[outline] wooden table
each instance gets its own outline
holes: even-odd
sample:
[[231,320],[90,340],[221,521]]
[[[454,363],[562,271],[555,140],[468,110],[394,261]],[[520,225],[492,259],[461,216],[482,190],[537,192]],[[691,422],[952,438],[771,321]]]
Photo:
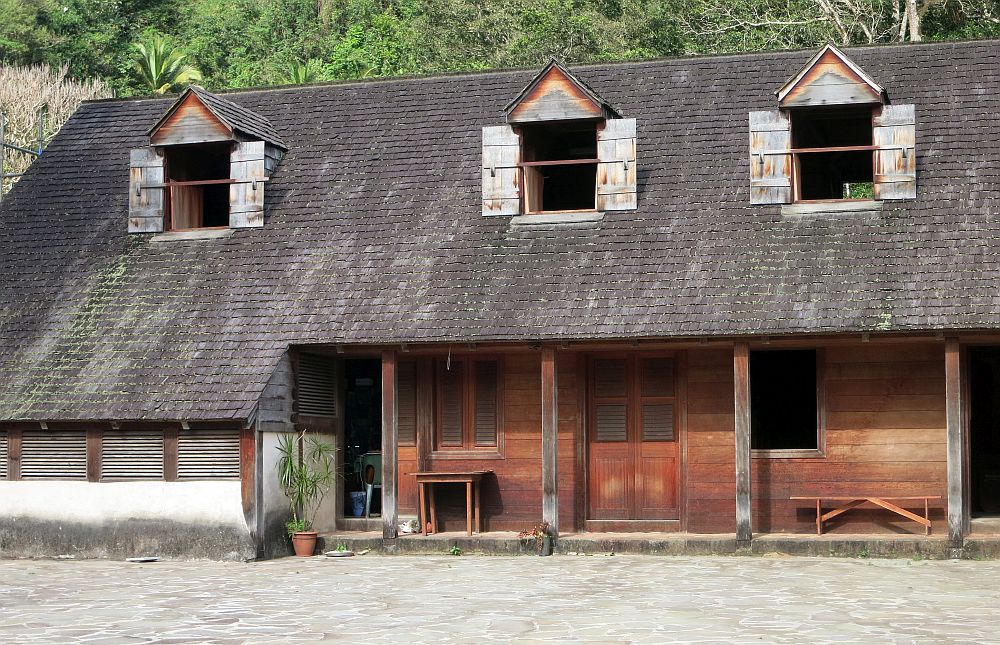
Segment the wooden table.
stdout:
[[[925,527],[925,535],[931,535],[931,523],[929,519],[929,506],[928,501],[932,499],[941,499],[940,496],[873,497],[853,496],[791,496],[790,500],[807,500],[815,502],[817,535],[821,535],[823,522],[844,513],[865,503],[871,503],[918,523]],[[897,501],[923,501],[924,513],[923,517],[902,508],[888,500]],[[824,514],[822,510],[822,500],[846,503]]]
[[481,532],[480,509],[480,491],[482,478],[486,475],[493,473],[490,469],[481,471],[455,472],[419,472],[411,473],[416,479],[418,485],[419,503],[419,518],[422,534],[427,535],[427,527],[425,515],[425,498],[429,504],[429,509],[431,533],[437,532],[436,511],[434,491],[434,484],[465,483],[466,489],[467,533],[470,537],[473,533],[473,525],[476,532]]

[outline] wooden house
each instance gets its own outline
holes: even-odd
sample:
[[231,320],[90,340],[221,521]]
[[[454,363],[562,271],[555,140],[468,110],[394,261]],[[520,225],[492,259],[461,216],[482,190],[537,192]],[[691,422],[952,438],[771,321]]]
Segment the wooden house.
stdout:
[[[556,532],[676,532],[729,535],[745,546],[761,533],[933,534],[960,548],[986,516],[1000,513],[1000,148],[994,116],[1000,107],[997,41],[710,57],[469,74],[214,93],[193,87],[177,98],[85,102],[0,208],[0,555],[157,553],[242,558],[283,553],[285,508],[273,471],[279,436],[302,429],[334,440],[348,475],[319,514],[321,530],[380,527],[391,544],[423,505],[414,473],[485,473],[477,490],[482,531],[520,531],[546,519]],[[436,484],[436,530],[466,529],[467,488]],[[377,517],[355,518],[350,492],[362,493]]]

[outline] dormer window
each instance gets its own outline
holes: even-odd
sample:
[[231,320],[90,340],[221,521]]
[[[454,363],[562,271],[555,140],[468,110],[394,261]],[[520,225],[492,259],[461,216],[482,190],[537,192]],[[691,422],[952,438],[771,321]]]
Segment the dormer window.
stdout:
[[150,146],[132,151],[129,207],[129,232],[182,231],[209,228],[256,228],[264,225],[264,188],[286,147],[265,118],[234,103],[195,86],[187,89],[149,131]]
[[828,45],[812,58],[806,66],[777,91],[779,110],[750,113],[751,204],[781,204],[800,202],[865,201],[915,198],[916,193],[915,130],[914,105],[889,105],[886,91],[835,46]]
[[567,69],[553,59],[505,109],[508,125],[483,127],[483,215],[534,215],[636,209],[636,120],[622,118],[613,108]]

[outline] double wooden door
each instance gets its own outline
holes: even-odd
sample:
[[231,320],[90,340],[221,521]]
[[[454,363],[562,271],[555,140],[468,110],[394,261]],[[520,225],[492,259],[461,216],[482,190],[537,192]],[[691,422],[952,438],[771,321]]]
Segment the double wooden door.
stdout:
[[676,414],[676,363],[671,356],[593,357],[589,363],[588,465],[589,520],[673,520],[679,518],[679,495],[680,477]]

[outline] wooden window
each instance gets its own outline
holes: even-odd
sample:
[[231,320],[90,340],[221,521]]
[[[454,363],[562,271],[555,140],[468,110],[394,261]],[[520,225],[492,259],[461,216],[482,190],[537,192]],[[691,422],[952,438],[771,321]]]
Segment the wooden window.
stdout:
[[397,371],[397,400],[398,428],[398,444],[406,446],[416,446],[416,363],[412,361],[399,361]]
[[20,459],[21,463],[21,478],[27,480],[61,479],[66,480],[87,480],[87,439],[85,431],[64,431],[30,430],[23,433]]
[[874,199],[874,182],[873,107],[869,105],[826,108],[804,108],[791,111],[794,190],[795,201],[862,200]]
[[9,449],[8,436],[5,431],[0,431],[0,479],[7,479],[8,477]]
[[750,352],[749,365],[751,419],[751,446],[757,456],[787,457],[822,456],[822,392],[820,354],[815,350],[770,350]]
[[161,430],[147,430],[119,431],[104,431],[102,439],[101,481],[140,480],[164,480],[164,436]]
[[167,230],[186,230],[190,229],[227,227],[229,222],[230,151],[232,146],[228,141],[196,144],[168,146],[164,148],[165,160],[165,177],[168,184]]
[[532,124],[521,127],[522,146],[521,163],[524,170],[525,214],[596,209],[597,163],[597,124],[591,121],[578,122]]
[[296,373],[296,392],[297,412],[301,415],[321,417],[337,417],[337,396],[336,367],[334,358],[316,354],[300,353],[298,357]]
[[493,359],[469,358],[438,360],[435,394],[436,402],[436,426],[435,448],[439,450],[484,450],[495,452],[499,447],[499,431],[501,424],[501,374],[499,362]]
[[213,479],[238,479],[240,475],[240,431],[236,429],[224,429],[200,430],[181,430],[178,435],[177,470],[177,479],[182,480]]

